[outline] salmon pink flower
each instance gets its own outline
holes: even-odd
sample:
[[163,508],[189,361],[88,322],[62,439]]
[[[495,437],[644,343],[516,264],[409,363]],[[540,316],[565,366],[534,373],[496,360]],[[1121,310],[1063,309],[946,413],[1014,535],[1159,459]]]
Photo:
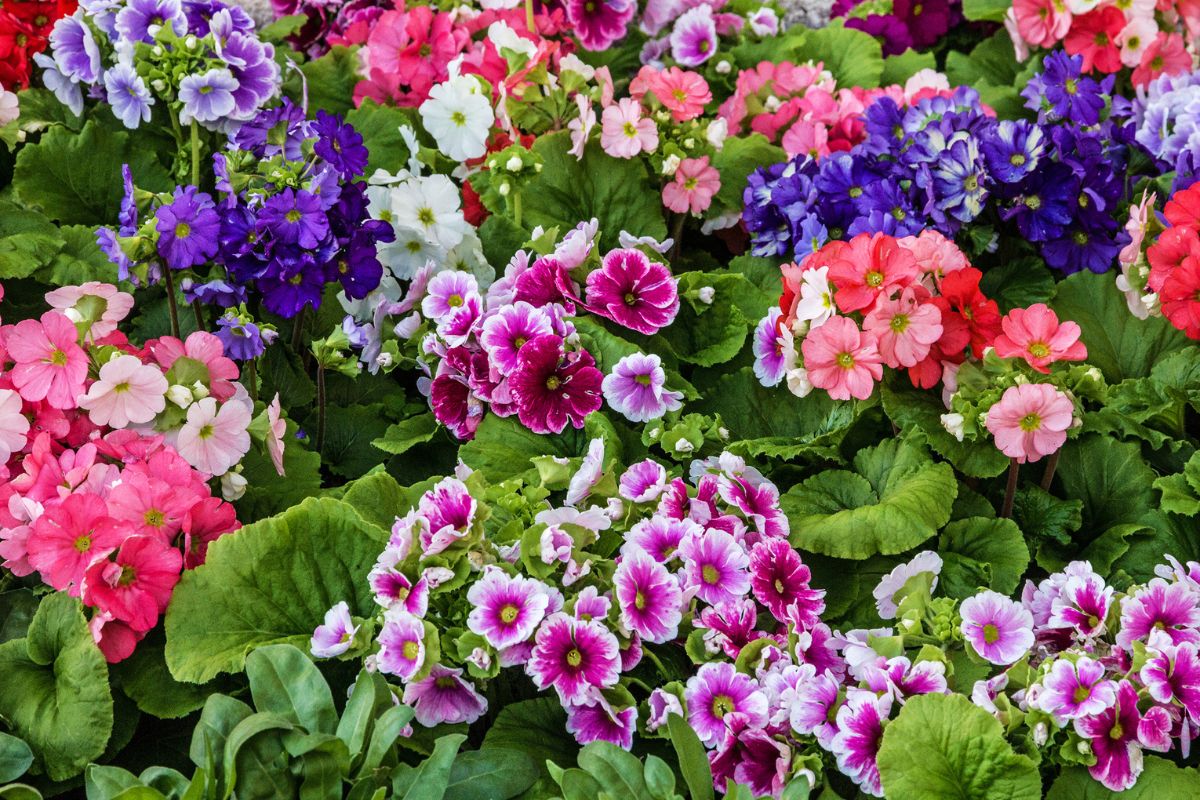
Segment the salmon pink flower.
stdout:
[[11,372],[12,384],[24,400],[34,403],[44,400],[54,409],[72,409],[76,407],[76,399],[83,391],[88,368],[88,356],[78,344],[78,330],[68,317],[56,311],[47,311],[37,320],[23,320],[7,331],[5,342],[9,357],[16,363]]
[[670,113],[674,122],[681,123],[697,118],[703,113],[706,105],[712,101],[712,94],[706,81],[701,75],[672,66],[660,71],[650,66],[643,66],[630,86],[630,94],[640,102],[646,93],[652,94]]
[[698,158],[687,158],[682,160],[676,170],[674,180],[666,185],[662,192],[663,203],[666,208],[677,213],[701,214],[710,207],[713,197],[721,187],[719,172],[709,164],[708,155]]
[[245,403],[233,400],[218,407],[215,397],[206,397],[189,406],[186,421],[179,431],[176,444],[179,454],[198,470],[216,476],[222,475],[238,463],[249,450],[250,440],[247,428],[251,420],[251,412]]
[[113,562],[104,557],[93,561],[86,571],[83,580],[83,598],[85,603],[96,607],[129,625],[135,631],[149,631],[167,606],[173,589],[179,579],[183,564],[182,556],[178,549],[163,542],[158,536],[130,536],[121,545]]
[[856,235],[848,244],[836,248],[829,256],[829,279],[836,286],[835,301],[844,314],[870,308],[881,295],[889,295],[896,290],[906,286],[918,277],[917,263],[911,251],[901,246],[897,240],[884,234],[863,234]]
[[1189,70],[1192,64],[1192,55],[1187,51],[1182,34],[1160,31],[1155,39],[1143,53],[1140,63],[1131,73],[1131,81],[1135,87],[1145,86],[1162,74],[1174,75]]
[[1080,340],[1081,330],[1076,323],[1069,321],[1060,323],[1056,314],[1044,304],[1038,303],[1025,308],[1015,308],[1002,319],[1002,332],[994,341],[995,352],[1003,358],[1022,357],[1032,367],[1042,373],[1049,373],[1048,365],[1058,361],[1081,361],[1087,358],[1087,348]]
[[[941,311],[931,302],[920,302],[918,292],[919,286],[911,286],[904,289],[897,299],[881,297],[863,322],[864,330],[875,335],[882,359],[890,368],[913,367],[928,355],[931,348],[942,337]],[[922,289],[923,294],[928,298],[928,292]]]
[[120,355],[109,360],[100,367],[98,380],[92,383],[86,394],[79,398],[78,405],[89,412],[89,417],[96,425],[123,428],[131,424],[143,424],[149,422],[165,409],[168,383],[163,373],[157,366],[145,364],[134,355]]
[[86,569],[93,560],[106,554],[121,544],[126,532],[125,528],[108,514],[108,508],[103,498],[90,494],[72,494],[59,503],[50,505],[33,524],[26,546],[29,564],[41,573],[44,580],[57,590],[68,590],[72,596],[79,596]]
[[592,688],[609,688],[617,682],[619,675],[619,644],[616,638],[602,623],[592,620],[578,620],[560,611],[547,618],[537,631],[534,648],[526,665],[527,671],[539,689],[554,688],[563,704],[577,704],[590,697]]
[[1066,36],[1072,25],[1072,17],[1062,0],[1014,0],[1013,10],[1019,35],[1025,42],[1038,47],[1051,48]]
[[1049,384],[1023,384],[1009,387],[999,401],[990,408],[986,417],[986,426],[995,438],[996,446],[1006,455],[1022,463],[1038,460],[1057,451],[1066,441],[1066,431],[1073,425],[1074,405],[1067,396]]
[[658,132],[656,124],[652,119],[642,116],[642,110],[637,101],[631,98],[623,98],[604,109],[601,118],[601,146],[610,157],[627,159],[632,158],[643,152],[653,153],[658,145]]
[[1069,55],[1082,55],[1082,71],[1088,73],[1095,69],[1107,74],[1117,72],[1122,67],[1121,50],[1117,40],[1126,24],[1124,12],[1114,5],[1101,7],[1074,18],[1064,40],[1064,47]]
[[0,465],[6,464],[13,453],[21,451],[26,445],[30,428],[29,419],[22,414],[23,402],[18,393],[10,389],[0,389]]
[[810,332],[803,341],[801,348],[809,380],[814,387],[825,389],[833,399],[846,400],[852,397],[862,400],[869,398],[875,382],[882,379],[882,360],[873,334],[861,331],[853,321],[845,317],[835,317]]

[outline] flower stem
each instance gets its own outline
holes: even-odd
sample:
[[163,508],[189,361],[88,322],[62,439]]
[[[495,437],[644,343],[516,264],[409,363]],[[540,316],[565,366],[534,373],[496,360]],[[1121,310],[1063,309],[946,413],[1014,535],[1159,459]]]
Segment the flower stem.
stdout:
[[686,214],[678,214],[674,219],[672,227],[673,247],[671,253],[671,261],[676,261],[680,258],[682,251],[682,235],[686,218]]
[[1041,483],[1040,485],[1041,489],[1048,492],[1050,488],[1057,466],[1061,452],[1061,449],[1051,454],[1047,462]]
[[317,427],[316,447],[318,455],[323,454],[323,446],[325,434],[326,422],[326,402],[325,367],[318,362],[317,373],[318,429]]
[[252,402],[258,402],[257,369],[257,358],[251,358],[246,364],[244,372],[246,385]]
[[207,327],[199,300],[195,299],[191,303],[197,325],[197,330],[202,331],[207,330]]
[[522,224],[522,200],[520,190],[513,189],[512,197],[513,221],[518,228],[520,228]]
[[1015,494],[1019,476],[1019,464],[1016,458],[1011,458],[1005,496],[1000,514],[1000,517],[1007,518],[1011,516]]
[[181,338],[179,318],[175,294],[175,289],[172,268],[168,265],[164,264],[164,274],[171,326],[172,335],[176,338]]
[[534,15],[533,0],[525,0],[525,11],[527,27],[530,33],[536,33],[536,25]]
[[191,153],[191,169],[192,185],[199,187],[199,183],[200,165],[199,161],[200,155],[200,149],[199,130],[196,122],[193,120],[190,125]]
[[298,354],[301,348],[303,327],[307,305],[301,307],[300,311],[295,318],[291,339],[291,349]]

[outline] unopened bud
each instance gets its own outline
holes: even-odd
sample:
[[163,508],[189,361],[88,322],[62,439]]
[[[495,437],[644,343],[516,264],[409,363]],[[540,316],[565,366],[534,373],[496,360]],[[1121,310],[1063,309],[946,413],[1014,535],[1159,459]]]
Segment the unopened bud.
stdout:
[[181,408],[187,408],[193,401],[193,396],[191,392],[187,387],[177,384],[170,386],[166,394],[166,399]]

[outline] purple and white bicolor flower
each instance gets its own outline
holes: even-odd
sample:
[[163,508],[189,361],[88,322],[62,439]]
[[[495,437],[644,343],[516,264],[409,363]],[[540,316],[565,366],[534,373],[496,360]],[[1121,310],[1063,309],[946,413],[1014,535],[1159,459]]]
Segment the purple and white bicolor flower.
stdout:
[[353,624],[347,602],[341,601],[328,610],[324,617],[324,622],[314,630],[309,648],[313,656],[319,658],[329,658],[341,655],[349,650],[359,627]]
[[1033,619],[1031,613],[1020,604],[995,591],[985,591],[964,600],[959,607],[962,620],[960,629],[964,638],[978,655],[992,664],[1007,666],[1014,663],[1026,654],[1034,644]]
[[513,646],[530,638],[543,619],[550,600],[548,587],[540,581],[519,575],[509,575],[493,564],[485,568],[482,577],[472,585],[466,598],[473,607],[468,617],[467,624],[470,630],[479,635],[498,650]]

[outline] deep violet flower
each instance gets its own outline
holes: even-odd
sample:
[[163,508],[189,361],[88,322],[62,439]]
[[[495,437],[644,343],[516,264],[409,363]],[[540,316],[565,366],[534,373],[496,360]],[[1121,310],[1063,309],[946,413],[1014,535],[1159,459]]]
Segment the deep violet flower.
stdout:
[[613,579],[615,596],[623,624],[647,642],[662,643],[675,639],[682,616],[683,594],[676,578],[664,566],[638,547],[625,553],[617,566]]
[[509,388],[517,404],[518,417],[522,423],[536,433],[561,433],[568,423],[577,428],[582,428],[586,416],[600,407],[602,375],[590,354],[581,350],[565,352],[562,338],[554,335],[542,335],[526,343],[519,352],[517,369],[508,378]]
[[554,688],[564,704],[583,703],[593,689],[607,688],[615,684],[619,676],[619,644],[615,636],[602,623],[592,620],[578,620],[560,611],[546,619],[537,631],[534,648],[526,665],[527,671],[539,689]]
[[680,303],[675,280],[666,266],[650,260],[642,251],[634,249],[617,249],[609,252],[604,258],[601,267],[587,276],[587,303],[595,312],[627,328],[650,336],[672,322],[678,313]]
[[179,270],[203,264],[216,254],[218,247],[217,237],[220,227],[220,218],[211,197],[192,186],[176,187],[172,202],[158,207],[155,213],[157,230],[159,234],[158,251],[170,268]]
[[368,150],[363,144],[363,137],[350,125],[345,123],[341,115],[332,115],[323,110],[318,110],[313,127],[317,139],[313,147],[315,153],[335,168],[345,178],[361,175],[367,166]]

